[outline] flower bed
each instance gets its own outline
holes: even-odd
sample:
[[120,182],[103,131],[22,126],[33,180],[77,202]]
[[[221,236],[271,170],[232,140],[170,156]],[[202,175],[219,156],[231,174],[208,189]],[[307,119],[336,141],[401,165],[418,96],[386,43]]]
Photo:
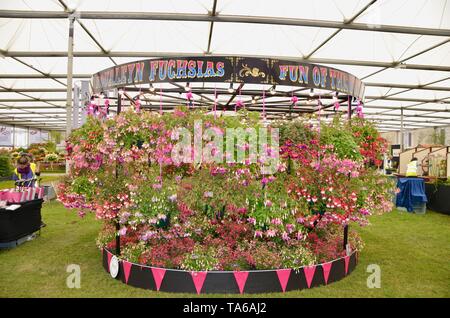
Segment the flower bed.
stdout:
[[[367,216],[390,211],[392,207],[390,196],[391,182],[377,173],[373,165],[383,149],[380,145],[372,148],[368,158],[365,142],[374,140],[382,144],[377,131],[364,119],[354,119],[351,125],[336,118],[332,123],[315,126],[306,121],[271,124],[268,128],[269,135],[279,131],[279,138],[264,138],[257,114],[239,111],[237,117],[217,117],[200,112],[181,108],[163,115],[125,111],[113,119],[101,120],[91,117],[85,125],[72,133],[68,141],[68,157],[71,161],[71,172],[59,190],[59,199],[69,208],[77,209],[81,217],[89,210],[105,223],[98,239],[98,247],[115,250],[115,237],[119,234],[121,248],[119,258],[125,261],[152,267],[193,271],[241,271],[285,269],[296,270],[348,256],[343,246],[343,227],[351,223],[368,224]],[[180,131],[194,131],[200,125],[204,132],[199,139],[201,148],[200,157],[197,147],[180,147]],[[252,150],[252,138],[256,138],[260,145],[257,157],[248,156],[236,162],[207,161],[207,157],[233,159],[239,149]],[[362,249],[362,243],[355,231],[349,231],[348,249],[353,251]],[[229,137],[227,128],[240,129],[235,137]],[[230,140],[237,141],[231,151],[226,146]],[[275,166],[274,173],[266,174],[264,168]],[[224,138],[223,143],[210,144],[216,138]],[[178,161],[180,155],[194,162]]]

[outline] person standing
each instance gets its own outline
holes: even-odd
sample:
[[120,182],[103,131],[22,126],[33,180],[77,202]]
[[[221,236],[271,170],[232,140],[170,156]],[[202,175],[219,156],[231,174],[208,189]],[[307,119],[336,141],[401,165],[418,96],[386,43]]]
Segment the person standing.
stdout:
[[417,177],[418,163],[418,159],[414,157],[413,157],[409,163],[408,162],[406,173],[406,177]]

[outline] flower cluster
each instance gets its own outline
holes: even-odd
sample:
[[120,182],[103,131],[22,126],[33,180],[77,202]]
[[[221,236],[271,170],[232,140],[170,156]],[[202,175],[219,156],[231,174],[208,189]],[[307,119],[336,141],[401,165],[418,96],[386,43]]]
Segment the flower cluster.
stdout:
[[[280,157],[275,174],[265,175],[260,168],[278,156],[275,146],[264,143],[259,147],[264,155],[260,158],[250,157],[235,161],[229,160],[237,150],[249,151],[253,131],[257,132],[260,124],[255,114],[240,109],[237,117],[216,117],[200,111],[179,108],[172,113],[163,115],[146,112],[126,111],[113,118],[100,119],[91,116],[86,124],[74,131],[67,141],[67,156],[71,163],[69,175],[58,191],[60,200],[68,208],[76,209],[82,216],[89,210],[106,223],[97,244],[111,248],[115,246],[115,236],[119,236],[123,258],[155,266],[193,270],[232,270],[286,268],[297,268],[341,256],[344,252],[342,246],[343,226],[353,223],[368,225],[368,216],[389,211],[391,207],[389,197],[392,185],[389,181],[378,174],[370,164],[380,157],[384,148],[370,125],[361,118],[351,126],[335,121],[327,125],[322,123],[320,130],[307,122],[273,123],[269,129],[280,128]],[[217,136],[225,137],[222,150],[219,145],[212,148],[212,155],[223,154],[224,162],[198,162],[186,163],[173,160],[172,155],[178,141],[179,128],[193,129],[198,120],[202,120],[206,128],[211,128]],[[242,133],[249,132],[248,136],[240,136],[234,152],[224,148],[228,141],[224,133],[229,127],[239,128]],[[351,233],[349,242],[354,249],[362,246],[357,234]],[[206,146],[209,141],[201,138],[202,145]],[[370,147],[364,144],[372,140]]]

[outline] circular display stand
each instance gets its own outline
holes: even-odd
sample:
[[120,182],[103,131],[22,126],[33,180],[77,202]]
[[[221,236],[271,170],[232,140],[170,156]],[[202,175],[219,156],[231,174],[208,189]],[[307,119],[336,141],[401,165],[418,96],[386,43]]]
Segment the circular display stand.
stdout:
[[[131,286],[157,291],[181,293],[195,293],[199,294],[216,293],[232,294],[243,293],[267,293],[306,289],[328,284],[342,279],[348,275],[356,268],[358,252],[354,251],[349,255],[326,263],[303,267],[297,270],[288,269],[268,270],[230,271],[209,271],[197,272],[159,268],[133,263],[123,260],[118,261],[118,272],[115,278]],[[103,266],[108,273],[112,259],[116,259],[111,251],[103,248]],[[112,266],[117,266],[117,260]]]

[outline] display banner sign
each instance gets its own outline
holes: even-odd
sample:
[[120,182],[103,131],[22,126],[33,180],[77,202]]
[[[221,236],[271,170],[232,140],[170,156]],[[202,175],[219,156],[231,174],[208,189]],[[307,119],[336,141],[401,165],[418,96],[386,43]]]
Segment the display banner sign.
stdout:
[[12,138],[13,136],[13,127],[11,126],[0,125],[0,146],[12,146],[13,142]]
[[49,140],[49,132],[47,131],[42,131],[41,129],[41,141],[44,142]]
[[39,129],[37,129],[29,128],[29,142],[30,144],[39,143],[41,142],[41,133]]
[[178,82],[224,82],[298,86],[299,87],[322,89],[331,91],[335,91],[361,99],[364,98],[364,85],[361,80],[346,72],[326,66],[302,62],[267,58],[243,57],[210,57],[200,56],[198,57],[168,58],[145,60],[124,64],[109,68],[93,75],[92,82],[93,93],[97,94],[110,90],[127,86],[151,83]]

